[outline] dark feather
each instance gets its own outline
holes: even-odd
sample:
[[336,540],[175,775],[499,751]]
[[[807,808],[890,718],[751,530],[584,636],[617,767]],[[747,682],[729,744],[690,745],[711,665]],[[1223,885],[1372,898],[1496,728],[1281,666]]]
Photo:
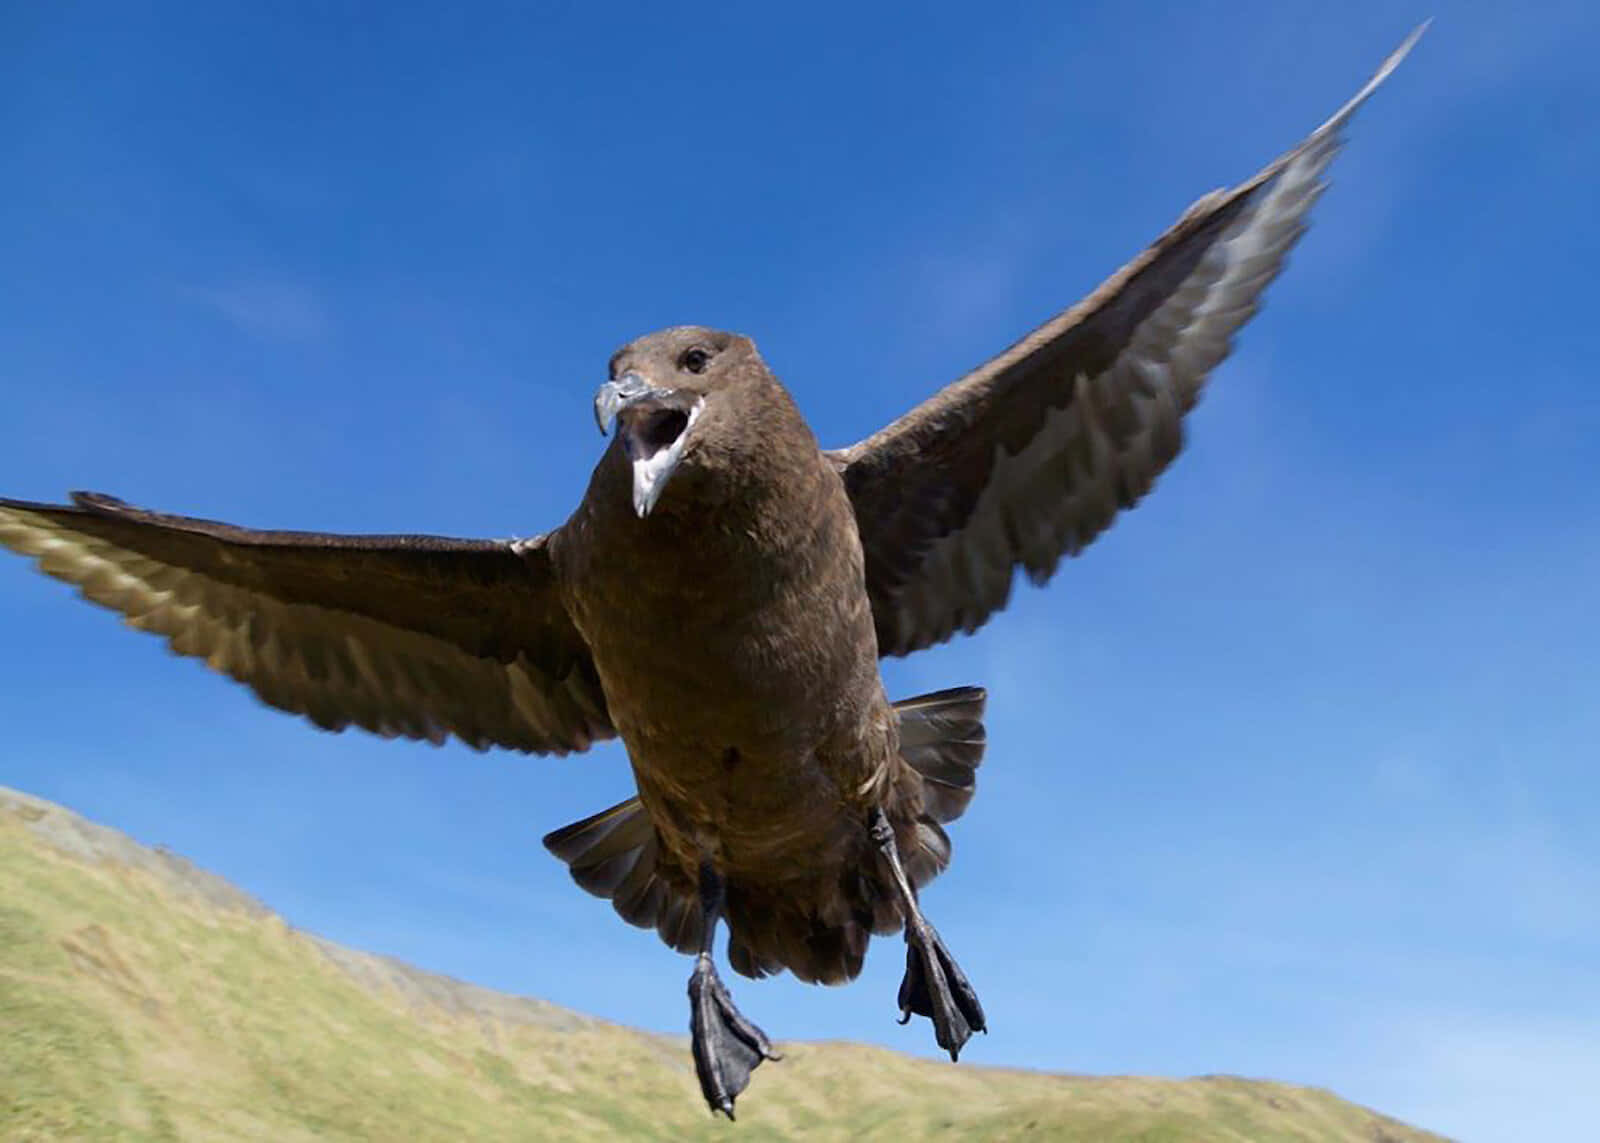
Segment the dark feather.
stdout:
[[700,930],[698,897],[689,880],[662,865],[658,834],[638,798],[632,798],[551,833],[542,840],[547,849],[567,864],[575,882],[594,895],[611,900],[615,911],[627,922],[641,928],[657,928],[665,942],[680,951],[695,951]]
[[42,571],[79,587],[86,598],[123,613],[132,626],[165,636],[174,652],[195,657],[250,687],[266,702],[332,731],[355,725],[384,736],[402,735],[441,743],[451,733],[477,749],[497,745],[530,752],[567,753],[614,734],[594,665],[555,588],[545,537],[517,544],[420,536],[352,536],[248,530],[217,522],[151,513],[106,496],[76,493],[72,507],[0,499],[0,544],[36,558]]
[[1301,233],[1349,118],[1408,52],[1420,29],[1389,58],[1365,88],[1302,144],[1238,188],[1201,199],[1157,242],[1088,297],[884,429],[847,450],[830,454],[839,467],[858,520],[880,653],[900,656],[974,629],[1006,604],[1017,568],[1038,584],[1050,578],[1063,555],[1075,555],[1145,494],[1182,447],[1181,419],[1193,406],[1210,371],[1222,360]]
[[987,693],[979,687],[961,687],[905,700],[892,705],[899,718],[900,755],[923,779],[924,808],[936,823],[947,823],[961,816],[975,791],[975,771],[983,759],[986,737],[982,721]]

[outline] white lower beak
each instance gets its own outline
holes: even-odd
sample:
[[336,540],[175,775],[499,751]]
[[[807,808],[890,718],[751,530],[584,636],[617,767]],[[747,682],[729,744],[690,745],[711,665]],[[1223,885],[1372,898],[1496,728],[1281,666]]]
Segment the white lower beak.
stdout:
[[639,518],[647,516],[657,503],[669,479],[680,461],[690,432],[704,405],[702,398],[690,409],[684,428],[672,442],[647,455],[635,455],[632,460],[633,494],[633,505]]

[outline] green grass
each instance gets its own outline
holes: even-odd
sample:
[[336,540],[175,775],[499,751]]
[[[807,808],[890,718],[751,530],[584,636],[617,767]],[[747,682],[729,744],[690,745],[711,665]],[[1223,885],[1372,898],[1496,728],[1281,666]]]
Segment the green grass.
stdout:
[[539,1002],[499,997],[385,960],[328,948],[179,860],[145,850],[62,809],[0,789],[0,1137],[6,1140],[330,1140],[793,1139],[1289,1140],[1406,1143],[1436,1138],[1311,1088],[1227,1078],[1170,1080],[1056,1076],[947,1065],[850,1044],[784,1044],[785,1061],[763,1068],[740,1103],[738,1126],[711,1120],[699,1099],[685,1043],[584,1018]]

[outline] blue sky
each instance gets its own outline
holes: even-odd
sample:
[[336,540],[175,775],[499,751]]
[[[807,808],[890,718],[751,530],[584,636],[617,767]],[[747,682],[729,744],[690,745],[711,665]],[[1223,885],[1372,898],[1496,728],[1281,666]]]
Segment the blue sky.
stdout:
[[[990,755],[928,909],[980,989],[994,1030],[967,1050],[971,1062],[1103,1073],[1242,1073],[1312,1083],[1470,1141],[1574,1137],[1600,1119],[1600,705],[1600,413],[1593,345],[1598,13],[1579,2],[1516,17],[1502,4],[1245,3],[1226,6],[929,5],[914,21],[866,6],[710,7],[40,4],[0,13],[0,206],[1,493],[43,499],[90,487],[158,508],[270,527],[525,536],[563,520],[600,451],[588,403],[613,348],[666,323],[701,322],[751,333],[830,445],[862,437],[1093,287],[1207,189],[1240,180],[1322,121],[1420,18],[1433,30],[1359,119],[1309,234],[1190,422],[1191,446],[1142,507],[978,635],[885,668],[892,696],[970,682],[991,687]],[[468,979],[657,1030],[684,1030],[686,962],[572,886],[538,837],[631,792],[621,748],[555,761],[314,733],[9,559],[0,560],[0,781],[61,802],[230,877],[306,929]],[[848,989],[734,981],[742,1007],[778,1038],[855,1038],[931,1055],[932,1031],[893,1023],[902,948],[889,940]]]

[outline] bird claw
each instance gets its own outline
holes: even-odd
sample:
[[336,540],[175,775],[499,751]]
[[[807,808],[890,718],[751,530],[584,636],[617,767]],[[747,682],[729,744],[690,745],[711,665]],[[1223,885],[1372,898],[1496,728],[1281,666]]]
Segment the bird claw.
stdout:
[[697,960],[689,984],[693,1057],[702,1093],[713,1113],[721,1112],[733,1121],[735,1099],[747,1087],[751,1073],[765,1060],[781,1059],[762,1030],[744,1017],[734,1005],[709,956],[701,955]]
[[934,1022],[937,1044],[948,1051],[953,1062],[973,1032],[987,1031],[982,1006],[972,986],[931,925],[924,922],[912,922],[906,928],[907,968],[898,993],[901,1024],[908,1023],[912,1014],[926,1016]]

